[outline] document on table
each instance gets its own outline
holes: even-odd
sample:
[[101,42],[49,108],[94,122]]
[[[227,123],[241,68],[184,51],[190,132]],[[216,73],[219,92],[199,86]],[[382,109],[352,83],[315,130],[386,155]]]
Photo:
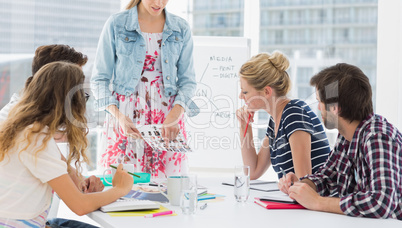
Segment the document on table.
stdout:
[[280,191],[276,191],[274,192],[270,192],[263,196],[257,197],[262,201],[268,201],[284,203],[294,204],[298,204],[297,201],[296,201],[292,199],[286,194]]
[[152,201],[144,200],[140,200],[125,198],[121,198],[116,201],[109,204],[101,207],[100,210],[104,212],[120,211],[141,210],[146,210],[159,209],[160,205]]
[[[251,180],[250,183],[250,189],[255,190],[267,192],[275,191],[279,191],[278,184],[276,181],[269,181],[255,180]],[[227,182],[222,182],[223,185],[226,185],[233,186],[233,182],[231,182],[225,181]]]

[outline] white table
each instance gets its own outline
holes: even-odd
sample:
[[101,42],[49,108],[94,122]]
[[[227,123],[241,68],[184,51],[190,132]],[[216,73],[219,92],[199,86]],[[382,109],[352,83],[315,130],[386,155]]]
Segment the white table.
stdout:
[[[208,187],[208,192],[225,195],[225,200],[222,202],[210,202],[207,207],[203,210],[198,209],[195,215],[182,215],[179,207],[170,206],[168,203],[163,205],[177,212],[178,216],[161,216],[153,218],[133,217],[112,217],[107,214],[100,211],[96,211],[88,214],[89,217],[105,228],[114,227],[118,228],[135,227],[153,227],[157,228],[174,227],[186,227],[191,228],[195,227],[210,228],[220,227],[229,228],[235,228],[239,227],[250,228],[264,228],[262,227],[283,228],[290,227],[294,228],[307,227],[344,228],[348,227],[363,228],[385,228],[402,227],[402,221],[394,219],[376,219],[349,217],[350,216],[306,210],[268,210],[254,203],[253,198],[264,195],[264,192],[251,190],[250,198],[247,203],[241,204],[236,202],[233,195],[233,187],[220,184],[227,179],[219,178],[199,178],[198,184]],[[199,206],[205,203],[200,202]]]

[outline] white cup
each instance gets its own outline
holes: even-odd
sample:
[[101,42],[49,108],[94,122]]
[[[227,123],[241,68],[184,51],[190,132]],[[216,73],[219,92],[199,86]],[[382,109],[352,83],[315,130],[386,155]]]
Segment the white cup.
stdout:
[[[109,167],[111,168],[109,168],[105,169],[103,173],[103,177],[105,182],[111,185],[113,184],[109,182],[106,177],[106,172],[108,172],[108,171],[112,173],[112,178],[113,178],[116,172],[116,170],[117,169]],[[134,164],[123,164],[123,169],[129,172],[133,173],[134,171]],[[116,167],[120,164],[110,164]]]
[[161,188],[161,185],[158,185],[158,188],[161,193],[167,198],[168,198],[169,202],[172,206],[179,206],[180,204],[180,197],[182,185],[181,180],[182,182],[182,176],[171,176],[167,177],[167,195],[165,194]]

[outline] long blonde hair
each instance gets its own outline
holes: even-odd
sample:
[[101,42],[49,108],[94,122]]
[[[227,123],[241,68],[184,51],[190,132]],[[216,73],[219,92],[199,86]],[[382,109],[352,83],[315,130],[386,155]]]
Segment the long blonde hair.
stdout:
[[[20,143],[16,141],[18,133],[25,132],[23,141],[27,142],[26,146],[20,152],[27,150],[28,146],[36,140],[35,134],[44,135],[41,145],[37,150],[32,152],[36,157],[39,152],[44,150],[48,141],[53,137],[56,132],[61,132],[67,135],[69,146],[69,153],[67,157],[67,164],[70,164],[74,159],[76,168],[80,170],[80,160],[87,162],[89,161],[85,153],[88,144],[86,136],[88,132],[85,115],[85,96],[83,90],[81,89],[71,95],[71,90],[83,85],[85,77],[80,67],[75,64],[64,62],[55,62],[44,65],[33,77],[32,80],[25,89],[20,101],[12,108],[8,117],[0,126],[0,161],[3,161],[8,152],[15,146]],[[73,117],[79,124],[68,121]],[[41,132],[45,127],[49,127],[46,132]],[[72,117],[67,114],[71,113]]]
[[138,5],[141,1],[142,0],[132,0],[127,4],[126,9],[127,10],[128,10]]
[[257,90],[261,91],[267,86],[273,88],[278,96],[285,96],[289,92],[291,84],[289,76],[286,71],[289,67],[289,61],[285,55],[278,51],[274,51],[272,54],[266,53],[261,53],[252,57],[252,58],[242,65],[240,72],[241,77],[245,79],[249,84]]

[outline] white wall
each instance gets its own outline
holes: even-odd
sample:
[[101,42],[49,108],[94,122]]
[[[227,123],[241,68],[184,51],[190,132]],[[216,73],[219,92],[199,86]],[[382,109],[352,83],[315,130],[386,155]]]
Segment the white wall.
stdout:
[[398,0],[378,0],[378,34],[377,57],[377,82],[376,113],[382,115],[388,119],[388,121],[396,125],[398,129],[402,130],[402,1]]
[[120,0],[120,4],[121,2],[120,7],[121,5],[120,9],[123,10],[124,10],[126,6],[130,1],[131,0]]

